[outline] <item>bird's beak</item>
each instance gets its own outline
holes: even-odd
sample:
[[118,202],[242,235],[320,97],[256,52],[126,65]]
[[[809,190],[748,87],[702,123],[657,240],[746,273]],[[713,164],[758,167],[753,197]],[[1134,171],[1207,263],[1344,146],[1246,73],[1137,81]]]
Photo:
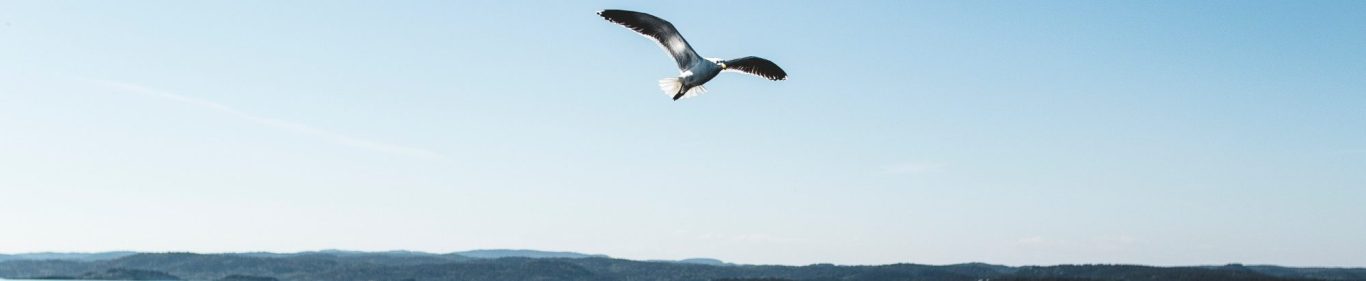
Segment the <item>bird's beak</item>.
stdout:
[[727,67],[725,63],[719,63],[720,68],[722,69],[726,69]]

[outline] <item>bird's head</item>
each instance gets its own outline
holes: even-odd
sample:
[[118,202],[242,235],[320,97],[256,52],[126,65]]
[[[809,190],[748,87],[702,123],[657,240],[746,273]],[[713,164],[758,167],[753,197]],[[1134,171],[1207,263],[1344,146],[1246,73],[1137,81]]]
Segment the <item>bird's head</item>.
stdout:
[[705,58],[709,61],[717,65],[722,69],[726,69],[727,67],[723,60],[718,58]]

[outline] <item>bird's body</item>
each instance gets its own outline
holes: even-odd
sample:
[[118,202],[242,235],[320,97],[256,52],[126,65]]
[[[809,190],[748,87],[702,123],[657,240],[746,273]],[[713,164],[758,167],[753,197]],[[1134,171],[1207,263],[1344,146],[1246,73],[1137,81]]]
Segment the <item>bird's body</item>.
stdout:
[[673,94],[675,100],[681,98],[694,96],[706,92],[706,89],[702,85],[714,78],[722,71],[720,65],[710,60],[698,60],[687,67],[683,69],[679,77],[675,77],[665,78],[660,80],[661,89],[667,94]]
[[648,14],[622,10],[604,10],[597,13],[609,21],[625,26],[657,42],[674,58],[681,73],[678,77],[671,77],[660,80],[660,88],[675,100],[698,95],[706,91],[702,85],[711,80],[724,70],[738,71],[756,75],[773,80],[783,80],[787,78],[786,72],[772,62],[765,59],[751,56],[732,60],[706,59],[699,56],[670,22]]

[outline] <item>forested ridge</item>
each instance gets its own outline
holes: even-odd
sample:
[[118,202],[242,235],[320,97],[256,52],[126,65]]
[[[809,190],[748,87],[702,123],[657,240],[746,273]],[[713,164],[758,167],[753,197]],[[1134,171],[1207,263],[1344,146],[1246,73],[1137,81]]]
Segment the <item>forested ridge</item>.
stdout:
[[102,260],[11,260],[0,262],[0,278],[14,279],[56,277],[84,277],[79,279],[124,279],[111,274],[134,274],[145,277],[159,276],[189,280],[205,280],[360,281],[790,281],[886,281],[1049,280],[1277,280],[1366,280],[1366,268],[1302,268],[1230,265],[1220,266],[1162,267],[1132,265],[1071,265],[1014,267],[977,263],[946,265],[899,264],[854,266],[822,264],[802,266],[709,264],[663,261],[639,261],[609,258],[604,256],[555,254],[545,258],[505,257],[474,258],[457,254],[433,254],[413,252],[311,252],[295,254],[248,253],[230,254],[160,253],[140,253]]

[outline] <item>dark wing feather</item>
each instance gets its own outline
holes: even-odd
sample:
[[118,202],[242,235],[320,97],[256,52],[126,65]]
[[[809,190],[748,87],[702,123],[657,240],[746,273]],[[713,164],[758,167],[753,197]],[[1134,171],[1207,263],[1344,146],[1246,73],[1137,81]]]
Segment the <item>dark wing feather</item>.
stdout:
[[701,58],[691,47],[672,24],[660,18],[644,13],[622,10],[608,10],[598,11],[598,14],[605,19],[624,26],[653,39],[663,47],[675,60],[680,70],[686,69]]
[[740,58],[731,60],[723,61],[727,70],[733,70],[747,73],[773,80],[785,80],[788,74],[776,64],[766,59],[751,56]]

